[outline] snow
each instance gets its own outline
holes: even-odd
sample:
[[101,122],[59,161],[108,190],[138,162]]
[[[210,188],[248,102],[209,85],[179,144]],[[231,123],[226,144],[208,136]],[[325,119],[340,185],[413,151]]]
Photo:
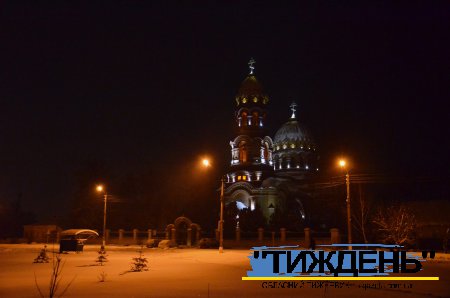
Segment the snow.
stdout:
[[[143,253],[148,260],[149,271],[140,272],[129,272],[133,257],[138,257],[139,246],[107,246],[108,262],[103,266],[98,266],[95,262],[99,245],[87,245],[84,252],[63,254],[62,258],[65,263],[62,273],[62,288],[75,277],[73,282],[64,297],[230,297],[290,297],[294,296],[323,297],[325,293],[334,297],[347,297],[351,296],[380,297],[380,290],[365,291],[355,288],[339,291],[335,289],[270,289],[262,288],[262,281],[242,281],[241,277],[246,276],[246,271],[251,269],[248,257],[250,250],[225,250],[224,254],[219,254],[217,249],[172,249],[144,248]],[[39,297],[35,283],[34,273],[43,292],[48,287],[52,263],[32,264],[43,245],[15,244],[17,245],[0,245],[0,297]],[[442,281],[431,283],[422,282],[417,288],[417,297],[432,293],[438,296],[448,296],[450,292],[448,272],[450,262],[436,262],[436,272],[440,272]],[[393,294],[396,298],[400,292],[392,291],[383,291],[383,296],[388,297]],[[401,292],[400,296],[415,297],[415,293]],[[99,279],[102,272],[106,273],[106,281],[100,283]],[[58,250],[59,246],[55,245],[54,250]]]

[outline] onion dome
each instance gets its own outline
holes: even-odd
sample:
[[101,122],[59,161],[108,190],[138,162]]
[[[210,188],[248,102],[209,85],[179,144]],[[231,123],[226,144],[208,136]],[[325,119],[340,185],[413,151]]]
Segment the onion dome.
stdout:
[[264,93],[262,85],[258,81],[253,73],[254,69],[253,65],[255,62],[252,58],[249,63],[250,69],[250,73],[242,83],[236,96],[236,101],[238,106],[243,104],[243,106],[253,104],[267,104],[269,100],[268,96]]

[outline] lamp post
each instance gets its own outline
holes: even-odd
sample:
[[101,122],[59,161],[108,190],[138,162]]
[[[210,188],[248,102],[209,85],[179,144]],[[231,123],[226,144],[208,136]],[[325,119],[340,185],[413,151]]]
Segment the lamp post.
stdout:
[[272,216],[274,215],[275,207],[273,204],[274,203],[270,203],[268,207],[269,212],[272,219],[270,224],[272,240],[272,246],[275,246],[275,234],[273,222],[273,218]]
[[348,169],[346,166],[346,161],[342,159],[340,160],[339,161],[339,166],[347,171],[346,172],[345,178],[346,176],[346,199],[347,215],[347,219],[348,239],[348,243],[349,245],[348,247],[351,251],[352,247],[351,245],[352,243],[352,237],[351,216],[351,211],[350,190],[350,177]]
[[222,175],[221,182],[220,203],[220,211],[219,230],[219,253],[223,253],[223,219],[224,201],[224,178]]
[[[219,235],[219,253],[223,253],[223,226],[224,220],[223,222],[224,202],[224,187],[225,179],[223,175],[221,179],[220,198],[220,217],[218,225]],[[209,159],[204,157],[201,161],[201,165],[205,168],[207,168],[211,167],[211,163]]]
[[103,224],[102,243],[102,248],[104,249],[106,245],[106,214],[107,202],[107,198],[108,196],[106,191],[102,185],[98,185],[97,188],[96,188],[98,192],[104,192],[104,205],[103,220]]
[[[220,217],[218,225],[219,235],[219,253],[223,253],[223,226],[224,220],[223,222],[224,202],[224,190],[225,176],[222,176],[221,180],[220,197]],[[207,158],[203,158],[201,161],[201,165],[205,168],[207,168],[211,167],[211,161]]]

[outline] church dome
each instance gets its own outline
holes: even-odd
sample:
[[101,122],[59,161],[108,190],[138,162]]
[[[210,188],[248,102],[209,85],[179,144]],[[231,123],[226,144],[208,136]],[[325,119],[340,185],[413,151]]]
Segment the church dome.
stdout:
[[242,83],[239,89],[237,96],[239,97],[244,96],[251,97],[263,95],[263,90],[262,86],[258,81],[254,75],[248,75],[244,81]]
[[317,162],[316,145],[311,135],[307,129],[299,123],[295,116],[295,111],[296,105],[294,102],[291,106],[292,114],[291,118],[277,131],[274,137],[273,154],[274,167],[275,171],[310,171],[317,170]]
[[259,83],[254,74],[254,66],[255,62],[253,58],[248,62],[250,71],[248,76],[246,78],[242,83],[239,89],[235,99],[238,106],[244,107],[262,107],[269,102],[269,98],[264,92],[261,84]]
[[256,105],[257,106],[266,105],[269,100],[268,96],[264,93],[262,85],[261,85],[253,74],[249,74],[246,78],[242,83],[240,87],[236,96],[236,101],[238,106],[242,105],[243,106],[252,106]]
[[274,137],[274,144],[282,146],[284,144],[290,146],[293,144],[302,144],[308,146],[312,146],[314,143],[308,131],[302,126],[299,123],[296,119],[291,119],[283,125],[276,133]]

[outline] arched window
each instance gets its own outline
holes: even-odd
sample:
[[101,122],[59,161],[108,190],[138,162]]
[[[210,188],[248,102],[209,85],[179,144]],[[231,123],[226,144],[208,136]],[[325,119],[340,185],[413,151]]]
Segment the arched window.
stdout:
[[242,164],[243,163],[247,162],[247,152],[246,143],[244,142],[240,142],[239,145],[239,160]]
[[269,163],[270,159],[269,152],[269,146],[267,142],[265,142],[264,145],[264,160],[267,162],[265,163]]
[[259,124],[259,116],[258,112],[254,111],[252,114],[252,126],[258,126]]
[[242,126],[247,126],[247,120],[248,122],[247,117],[247,112],[243,111],[245,112],[242,112],[241,117],[242,121],[241,122]]

